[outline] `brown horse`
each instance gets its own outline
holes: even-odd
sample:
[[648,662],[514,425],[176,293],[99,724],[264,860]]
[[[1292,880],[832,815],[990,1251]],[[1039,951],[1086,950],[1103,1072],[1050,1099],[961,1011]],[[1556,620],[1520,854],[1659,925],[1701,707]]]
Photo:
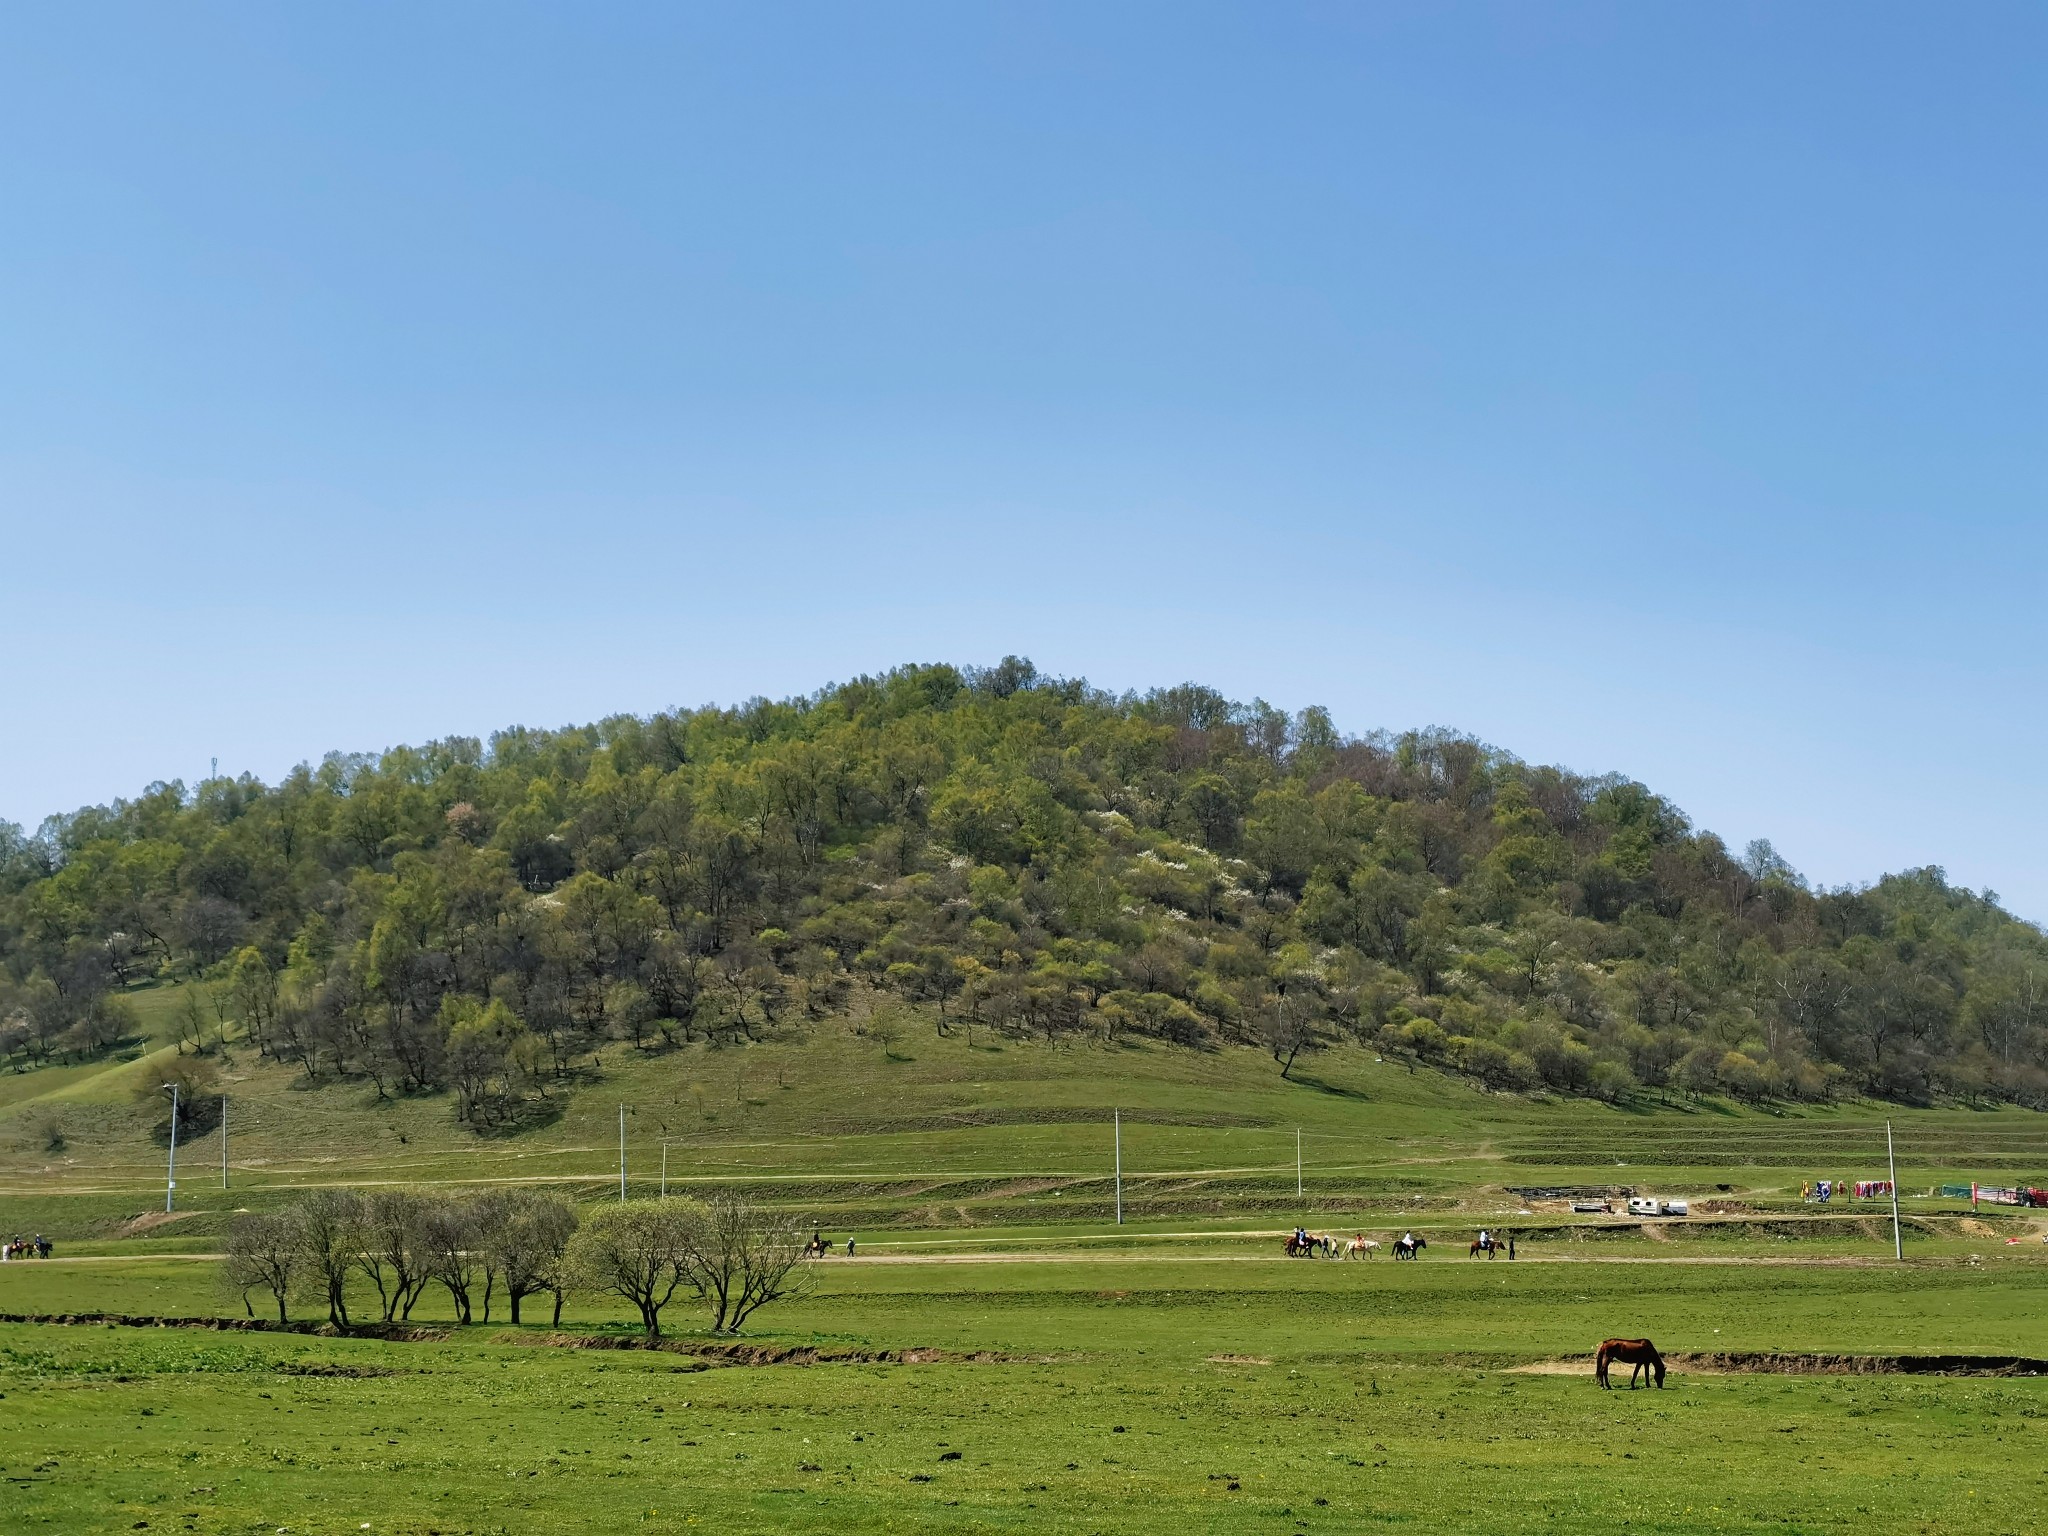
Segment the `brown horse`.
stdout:
[[1629,1340],[1609,1339],[1600,1344],[1596,1357],[1596,1374],[1600,1387],[1610,1390],[1609,1369],[1611,1361],[1632,1364],[1630,1390],[1634,1390],[1639,1376],[1646,1370],[1652,1373],[1656,1387],[1662,1388],[1667,1370],[1664,1360],[1652,1342],[1646,1339]]

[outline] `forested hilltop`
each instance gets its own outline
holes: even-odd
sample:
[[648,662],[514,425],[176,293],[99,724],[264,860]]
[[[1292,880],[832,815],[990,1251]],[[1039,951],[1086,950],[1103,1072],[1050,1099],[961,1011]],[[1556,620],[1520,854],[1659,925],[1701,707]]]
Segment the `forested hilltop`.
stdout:
[[518,1118],[606,1038],[657,1050],[694,1038],[735,1043],[841,1013],[860,988],[886,988],[919,1003],[940,1030],[985,1028],[1057,1044],[1142,1034],[1192,1050],[1262,1047],[1280,1066],[1344,1037],[1504,1088],[1623,1098],[1647,1090],[1815,1100],[1861,1092],[1918,1102],[1942,1094],[2048,1104],[2048,940],[1930,868],[1855,890],[1813,891],[1761,842],[1738,856],[1640,783],[1537,766],[1446,731],[1348,738],[1320,708],[1289,715],[1190,685],[1117,698],[1010,658],[992,669],[910,666],[796,699],[448,740],[298,767],[278,785],[220,777],[49,820],[33,837],[0,824],[0,1051],[23,1067],[115,1049],[135,1031],[124,991],[158,978],[197,979],[186,1027],[196,1049],[226,1028],[315,1079],[356,1078],[385,1095],[450,1090],[456,1113],[479,1126]]

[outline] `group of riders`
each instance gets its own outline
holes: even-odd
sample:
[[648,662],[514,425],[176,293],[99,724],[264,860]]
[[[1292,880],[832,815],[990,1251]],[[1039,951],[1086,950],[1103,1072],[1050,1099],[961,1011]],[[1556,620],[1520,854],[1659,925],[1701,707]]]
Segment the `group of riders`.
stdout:
[[[1317,1256],[1334,1257],[1370,1257],[1382,1244],[1358,1233],[1346,1243],[1327,1233],[1312,1233],[1299,1224],[1286,1241],[1285,1250],[1289,1257]],[[1470,1248],[1471,1256],[1485,1255],[1490,1258],[1503,1253],[1511,1260],[1516,1256],[1514,1234],[1501,1235],[1482,1228]],[[1429,1243],[1410,1229],[1393,1242],[1393,1257],[1397,1260],[1416,1260]]]
[[53,1251],[53,1246],[47,1238],[38,1233],[31,1238],[13,1237],[0,1244],[0,1262],[31,1258],[48,1259]]

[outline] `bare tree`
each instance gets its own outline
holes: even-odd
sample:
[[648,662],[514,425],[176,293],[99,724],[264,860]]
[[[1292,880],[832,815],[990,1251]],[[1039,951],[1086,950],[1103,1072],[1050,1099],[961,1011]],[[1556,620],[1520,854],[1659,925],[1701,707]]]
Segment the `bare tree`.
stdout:
[[885,1060],[895,1060],[895,1045],[902,1037],[901,1025],[891,1016],[877,1016],[869,1021],[866,1027],[867,1036],[881,1045]]
[[681,1267],[687,1280],[709,1309],[713,1332],[736,1333],[749,1315],[770,1302],[805,1293],[811,1273],[804,1265],[805,1240],[800,1221],[752,1202],[739,1192],[727,1191],[712,1195],[695,1213],[688,1227]]
[[305,1247],[294,1213],[242,1212],[230,1221],[222,1280],[224,1287],[239,1294],[249,1316],[254,1316],[248,1293],[259,1288],[268,1289],[275,1301],[280,1322],[289,1322],[288,1305],[290,1296],[305,1272]]
[[302,1254],[308,1274],[322,1285],[331,1321],[342,1328],[349,1325],[344,1287],[349,1273],[357,1267],[363,1246],[363,1198],[358,1191],[337,1188],[316,1190],[296,1206],[295,1217]]
[[578,1287],[618,1295],[636,1307],[649,1342],[660,1338],[660,1312],[687,1281],[683,1266],[698,1208],[688,1201],[630,1201],[599,1208],[568,1242],[568,1261]]
[[1260,1010],[1260,1031],[1262,1042],[1281,1066],[1283,1079],[1289,1078],[1296,1060],[1302,1053],[1315,1051],[1326,1044],[1321,1028],[1322,1007],[1320,999],[1311,988],[1298,986],[1268,998]]
[[[479,1201],[479,1238],[489,1276],[501,1280],[509,1300],[511,1323],[521,1323],[521,1301],[528,1295],[557,1290],[556,1322],[559,1318],[558,1278],[569,1241],[578,1227],[575,1209],[561,1198],[529,1191],[494,1193]],[[488,1322],[490,1281],[487,1277],[485,1317]]]
[[471,1202],[448,1202],[430,1206],[422,1223],[422,1247],[427,1277],[447,1288],[460,1323],[472,1322],[472,1293],[484,1270],[483,1257],[477,1247],[478,1233],[477,1209]]
[[427,1227],[430,1205],[419,1195],[404,1189],[383,1189],[367,1195],[364,1199],[362,1245],[356,1264],[378,1290],[384,1321],[407,1318],[429,1280]]
[[[137,1076],[133,1096],[137,1104],[161,1108],[163,1118],[153,1129],[160,1142],[168,1140],[174,1103],[177,1117],[176,1133],[181,1143],[208,1133],[219,1125],[221,1103],[219,1073],[207,1058],[175,1056],[167,1059],[157,1055],[148,1060]],[[164,1090],[174,1086],[179,1090],[175,1097]]]

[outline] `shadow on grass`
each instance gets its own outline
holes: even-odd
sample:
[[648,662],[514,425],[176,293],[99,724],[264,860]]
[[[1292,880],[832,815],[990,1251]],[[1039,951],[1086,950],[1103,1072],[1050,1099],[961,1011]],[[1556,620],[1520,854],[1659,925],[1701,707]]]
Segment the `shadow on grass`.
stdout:
[[503,1112],[503,1117],[486,1124],[472,1127],[473,1133],[481,1140],[508,1139],[554,1125],[562,1119],[567,1107],[567,1096],[558,1094],[542,1100],[526,1101]]
[[1360,1089],[1338,1085],[1318,1076],[1297,1070],[1287,1081],[1323,1094],[1361,1103],[1373,1102],[1373,1096]]

